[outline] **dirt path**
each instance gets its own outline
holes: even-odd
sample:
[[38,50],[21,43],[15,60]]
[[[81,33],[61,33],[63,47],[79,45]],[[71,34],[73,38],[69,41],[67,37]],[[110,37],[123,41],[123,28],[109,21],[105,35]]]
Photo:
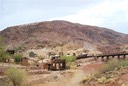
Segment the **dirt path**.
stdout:
[[74,70],[74,76],[64,85],[67,86],[80,86],[80,84],[79,84],[83,78],[84,78],[85,74],[82,70]]
[[85,78],[83,77],[85,77],[89,74],[98,70],[101,66],[101,64],[97,63],[99,64],[95,63],[97,64],[90,64],[84,65],[79,68],[78,69],[73,71],[74,75],[66,84],[66,85],[63,86],[81,86],[80,82]]
[[81,69],[77,69],[75,70],[70,70],[68,71],[73,73],[73,76],[72,76],[65,78],[62,79],[58,81],[56,81],[44,83],[41,85],[41,84],[37,86],[80,86],[80,84],[79,84],[82,79],[83,79],[85,75],[84,71],[80,70]]
[[34,80],[31,82],[36,81],[37,81],[39,82],[34,85],[39,86],[83,86],[79,83],[84,79],[84,77],[91,73],[95,71],[99,68],[100,64],[86,64],[88,65],[84,65],[76,69],[72,69],[64,71],[52,71],[52,73],[46,75],[48,76],[44,79],[44,77],[43,79],[44,75],[43,73],[41,77],[41,75],[36,76],[38,75],[34,76],[36,75],[29,77],[30,80],[30,77],[32,81],[32,79],[36,79],[38,80]]

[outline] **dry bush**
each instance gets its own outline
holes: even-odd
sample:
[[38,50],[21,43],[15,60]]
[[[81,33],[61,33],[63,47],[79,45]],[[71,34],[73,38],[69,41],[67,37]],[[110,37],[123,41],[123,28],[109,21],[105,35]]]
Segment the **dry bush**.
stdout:
[[98,82],[98,83],[102,84],[109,83],[113,83],[118,79],[121,74],[124,74],[128,72],[124,71],[120,71],[126,67],[128,67],[128,60],[118,60],[114,59],[110,61],[101,65],[103,66],[96,72],[95,73],[85,77],[82,82],[87,84],[91,82],[92,81]]
[[9,80],[13,85],[14,86],[25,86],[25,84],[26,72],[20,69],[14,68],[15,67],[10,67],[6,72],[7,77]]
[[110,61],[102,65],[101,69],[99,71],[100,75],[101,74],[105,73],[109,71],[113,71],[115,68],[119,68],[120,66],[120,62],[119,61],[114,59],[115,60],[110,60]]

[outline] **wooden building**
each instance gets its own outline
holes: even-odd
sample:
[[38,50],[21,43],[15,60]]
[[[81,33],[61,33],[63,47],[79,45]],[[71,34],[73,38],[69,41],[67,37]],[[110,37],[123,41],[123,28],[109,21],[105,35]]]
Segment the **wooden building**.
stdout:
[[28,60],[28,58],[27,57],[23,57],[21,61],[21,65],[26,66],[28,66],[29,65]]

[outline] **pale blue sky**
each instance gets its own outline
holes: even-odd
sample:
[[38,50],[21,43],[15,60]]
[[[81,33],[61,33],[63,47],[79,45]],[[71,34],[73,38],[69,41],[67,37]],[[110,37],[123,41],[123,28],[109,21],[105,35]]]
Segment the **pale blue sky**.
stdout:
[[45,21],[58,20],[65,20],[77,23],[79,23],[87,25],[93,25],[97,26],[106,27],[114,30],[120,32],[128,34],[128,9],[128,0],[0,0],[0,30],[2,30],[6,28],[6,27],[23,24],[37,22]]

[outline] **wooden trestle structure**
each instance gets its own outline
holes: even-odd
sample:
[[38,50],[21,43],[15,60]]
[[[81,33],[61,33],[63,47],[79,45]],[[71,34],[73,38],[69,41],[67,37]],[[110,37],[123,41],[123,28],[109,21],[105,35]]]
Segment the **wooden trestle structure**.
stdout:
[[88,55],[81,58],[94,58],[96,60],[101,59],[101,61],[107,61],[111,59],[116,58],[120,60],[122,59],[126,59],[126,58],[128,55],[128,53],[121,53],[117,54],[106,54],[94,55],[88,56]]

